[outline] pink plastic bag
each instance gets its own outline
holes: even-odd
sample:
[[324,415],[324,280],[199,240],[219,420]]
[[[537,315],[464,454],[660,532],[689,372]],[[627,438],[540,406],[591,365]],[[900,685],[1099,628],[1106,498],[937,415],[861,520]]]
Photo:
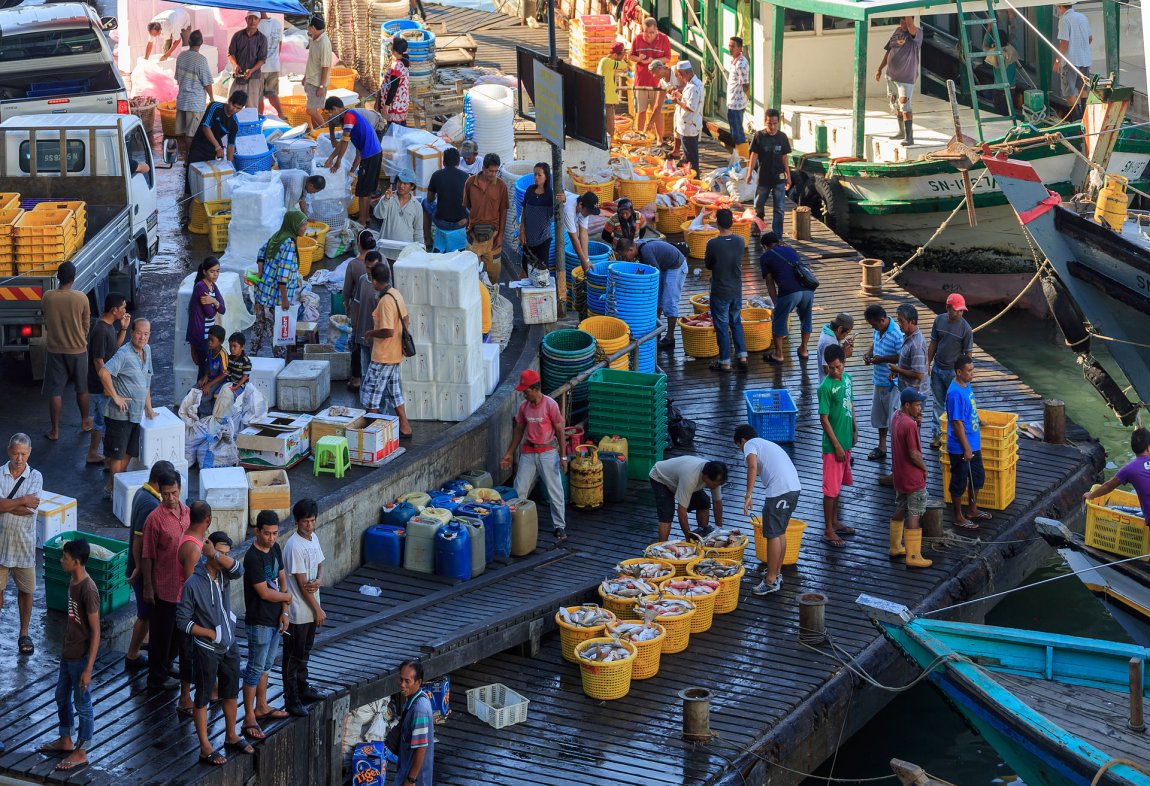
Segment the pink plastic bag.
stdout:
[[178,93],[178,85],[173,76],[151,60],[139,59],[131,74],[131,96],[149,95],[154,97],[161,102],[174,101]]

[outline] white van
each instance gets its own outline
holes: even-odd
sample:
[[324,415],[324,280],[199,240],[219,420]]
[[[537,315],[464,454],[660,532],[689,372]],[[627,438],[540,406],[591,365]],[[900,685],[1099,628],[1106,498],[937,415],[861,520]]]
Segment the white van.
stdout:
[[116,27],[115,17],[102,20],[88,4],[68,2],[36,6],[21,6],[0,10],[0,120],[29,114],[94,113],[129,114],[127,91],[113,59],[111,46],[105,31]]

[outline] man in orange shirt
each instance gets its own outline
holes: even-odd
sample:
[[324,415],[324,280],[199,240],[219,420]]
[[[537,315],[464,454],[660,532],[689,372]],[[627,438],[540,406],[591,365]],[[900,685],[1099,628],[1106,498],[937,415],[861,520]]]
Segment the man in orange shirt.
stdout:
[[402,343],[402,331],[410,322],[402,294],[391,286],[391,275],[389,265],[379,264],[372,269],[371,276],[373,287],[380,295],[373,314],[373,329],[364,333],[364,339],[371,342],[371,362],[365,374],[360,391],[362,405],[372,413],[379,412],[384,398],[388,399],[399,419],[400,439],[410,439],[412,435],[411,427],[407,418],[401,386],[400,368],[404,357]]

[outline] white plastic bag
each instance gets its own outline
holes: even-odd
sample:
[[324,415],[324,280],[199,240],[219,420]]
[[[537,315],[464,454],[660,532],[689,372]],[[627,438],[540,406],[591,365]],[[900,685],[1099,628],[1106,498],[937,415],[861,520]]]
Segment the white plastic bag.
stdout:
[[752,173],[750,183],[746,182],[746,178],[745,169],[737,172],[731,170],[727,183],[727,193],[734,199],[741,202],[753,202],[756,195],[758,180],[758,174],[757,170]]
[[266,416],[268,409],[267,399],[260,390],[253,385],[249,383],[235,400],[233,407],[232,419],[237,425],[238,430],[242,430],[255,420]]
[[296,340],[297,310],[294,306],[285,309],[278,304],[275,309],[273,328],[273,346],[294,346]]

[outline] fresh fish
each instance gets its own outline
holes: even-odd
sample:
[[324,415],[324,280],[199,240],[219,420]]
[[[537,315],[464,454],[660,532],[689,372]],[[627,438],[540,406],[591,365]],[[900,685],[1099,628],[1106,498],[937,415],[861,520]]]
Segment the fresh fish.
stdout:
[[704,548],[729,548],[743,546],[747,544],[748,538],[746,534],[740,532],[738,529],[733,528],[725,530],[715,530],[711,532],[701,541]]
[[598,627],[614,621],[614,614],[593,604],[588,604],[572,610],[562,606],[559,610],[560,618],[567,624],[578,627]]
[[612,579],[606,579],[601,583],[600,587],[605,595],[623,598],[639,598],[658,593],[658,587],[640,579],[634,579],[623,577],[617,577]]
[[643,611],[653,611],[657,616],[657,618],[666,617],[673,617],[680,616],[687,613],[695,608],[695,604],[689,601],[672,598],[663,597],[646,601],[642,605]]
[[649,545],[644,552],[644,556],[660,559],[681,560],[688,560],[698,555],[698,551],[695,544],[683,541],[666,541]]
[[691,572],[701,575],[716,579],[727,578],[736,575],[742,567],[729,561],[723,561],[713,558],[707,558],[698,562],[691,568]]
[[663,584],[663,591],[669,595],[689,596],[699,596],[712,594],[718,590],[720,586],[718,581],[711,579],[699,579],[679,578]]
[[593,645],[581,648],[578,652],[578,656],[585,660],[595,662],[611,662],[624,660],[632,656],[632,651],[619,643],[598,643]]
[[624,576],[645,579],[656,579],[673,574],[674,569],[662,563],[656,562],[636,562],[629,564],[621,564],[616,566],[616,570],[620,576]]

